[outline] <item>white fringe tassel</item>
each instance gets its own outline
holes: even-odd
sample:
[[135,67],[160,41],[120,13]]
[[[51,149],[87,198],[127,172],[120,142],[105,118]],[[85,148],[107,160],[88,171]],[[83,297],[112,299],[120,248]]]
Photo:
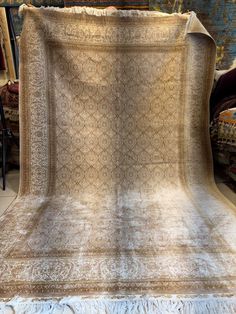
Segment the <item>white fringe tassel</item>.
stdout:
[[146,16],[153,17],[167,17],[171,16],[188,17],[191,13],[192,12],[184,13],[174,13],[170,14],[162,12],[156,11],[134,10],[115,10],[99,9],[91,7],[81,6],[70,7],[66,8],[52,7],[44,7],[42,6],[37,8],[32,6],[29,6],[25,4],[22,4],[19,8],[18,14],[21,16],[24,12],[26,10],[38,10],[36,11],[42,10],[63,12],[67,13],[80,14],[90,15],[101,16],[109,16],[130,17],[142,17]]
[[21,298],[17,297],[8,302],[0,302],[0,314],[75,314],[135,314],[182,314],[236,314],[236,297],[220,297],[212,296],[206,297],[180,298],[176,296],[169,298],[165,297],[149,298],[117,299],[107,299],[103,298],[93,299],[84,299],[77,297],[70,297],[59,300],[40,300]]

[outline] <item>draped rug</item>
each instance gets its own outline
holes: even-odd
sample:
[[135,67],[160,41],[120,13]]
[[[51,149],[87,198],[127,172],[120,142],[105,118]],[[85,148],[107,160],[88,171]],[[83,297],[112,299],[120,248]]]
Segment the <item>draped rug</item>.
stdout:
[[0,218],[0,282],[1,310],[14,310],[18,313],[55,313],[64,310],[71,313],[236,313],[235,287],[236,275],[236,225],[235,208],[217,189],[214,184],[208,131],[208,101],[212,84],[215,56],[215,44],[193,13],[171,15],[152,12],[126,11],[111,11],[83,8],[59,9],[38,9],[25,7],[23,33],[21,39],[20,88],[21,174],[19,196]]

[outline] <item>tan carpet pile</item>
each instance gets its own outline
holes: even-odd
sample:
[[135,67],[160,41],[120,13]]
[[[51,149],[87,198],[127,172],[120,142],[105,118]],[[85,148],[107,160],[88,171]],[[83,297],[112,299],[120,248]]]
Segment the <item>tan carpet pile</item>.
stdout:
[[236,247],[236,221],[235,208],[216,189],[213,179],[208,127],[208,100],[212,84],[215,58],[215,44],[193,13],[168,15],[154,12],[120,11],[115,12],[85,8],[55,9],[40,9],[23,7],[24,25],[21,41],[20,81],[21,85],[21,176],[20,191],[16,200],[0,219],[0,309],[26,309],[31,313],[52,313],[57,309],[66,309],[71,313],[235,313]]

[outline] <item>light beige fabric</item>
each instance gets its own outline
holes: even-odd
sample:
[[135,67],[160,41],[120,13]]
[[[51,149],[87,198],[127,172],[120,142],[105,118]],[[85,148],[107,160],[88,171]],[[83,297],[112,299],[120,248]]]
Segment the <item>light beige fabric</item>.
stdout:
[[0,295],[8,298],[18,295],[26,297],[59,297],[72,295],[94,298],[104,296],[108,298],[123,297],[127,299],[144,294],[147,298],[177,294],[181,297],[192,295],[206,295],[227,296],[235,292],[236,258],[236,225],[235,208],[218,192],[213,181],[208,129],[208,101],[213,79],[215,55],[215,46],[193,13],[184,15],[129,12],[110,12],[82,9],[83,13],[69,10],[38,9],[28,8],[24,10],[25,21],[21,42],[21,183],[19,197],[1,218],[1,244]]

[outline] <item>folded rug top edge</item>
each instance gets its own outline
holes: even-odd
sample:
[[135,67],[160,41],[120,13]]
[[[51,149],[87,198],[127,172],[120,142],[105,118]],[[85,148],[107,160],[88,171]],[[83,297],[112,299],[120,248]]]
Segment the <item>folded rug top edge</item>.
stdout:
[[67,13],[84,14],[89,15],[102,16],[106,16],[129,17],[171,17],[176,16],[181,17],[187,19],[192,15],[196,15],[193,11],[184,13],[173,13],[171,14],[157,11],[139,10],[131,10],[133,9],[128,10],[118,9],[120,10],[110,9],[100,9],[91,7],[83,6],[77,6],[65,8],[55,7],[39,7],[29,6],[25,4],[22,4],[19,9],[20,14],[24,13],[24,11],[29,10],[40,10],[55,11]]

